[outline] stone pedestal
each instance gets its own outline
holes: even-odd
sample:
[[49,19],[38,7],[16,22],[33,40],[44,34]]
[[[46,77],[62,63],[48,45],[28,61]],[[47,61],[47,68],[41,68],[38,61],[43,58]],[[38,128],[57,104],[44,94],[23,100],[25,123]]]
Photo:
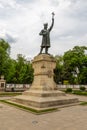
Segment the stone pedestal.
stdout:
[[32,65],[33,63],[34,73],[34,79],[31,89],[36,90],[44,90],[42,91],[55,90],[56,89],[56,85],[53,79],[54,72],[53,71],[56,65],[56,63],[54,59],[51,55],[43,54],[41,54],[37,56],[34,58]]
[[78,99],[76,99],[71,96],[66,96],[64,92],[58,91],[57,87],[53,79],[54,73],[53,74],[54,70],[55,66],[56,68],[56,63],[54,58],[50,55],[46,54],[39,54],[41,55],[37,55],[34,59],[32,63],[33,64],[34,72],[34,80],[31,87],[28,91],[25,91],[22,95],[18,96],[17,96],[13,99],[12,100],[12,101],[23,104],[24,105],[26,105],[37,110],[41,110],[50,108],[61,107],[61,106],[74,104],[78,102]]

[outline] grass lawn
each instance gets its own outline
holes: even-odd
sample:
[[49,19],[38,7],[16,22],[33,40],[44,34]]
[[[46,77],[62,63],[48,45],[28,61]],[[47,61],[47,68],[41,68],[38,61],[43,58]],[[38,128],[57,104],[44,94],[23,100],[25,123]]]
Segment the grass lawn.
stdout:
[[21,95],[23,93],[19,92],[0,92],[0,97],[10,96],[14,96]]
[[87,102],[81,102],[80,105],[85,105],[83,106],[87,105]]
[[72,93],[78,95],[82,95],[87,96],[87,91],[74,90],[73,89]]
[[72,94],[79,95],[87,96],[87,91],[75,90],[69,89],[71,90],[67,91],[67,88],[64,92]]

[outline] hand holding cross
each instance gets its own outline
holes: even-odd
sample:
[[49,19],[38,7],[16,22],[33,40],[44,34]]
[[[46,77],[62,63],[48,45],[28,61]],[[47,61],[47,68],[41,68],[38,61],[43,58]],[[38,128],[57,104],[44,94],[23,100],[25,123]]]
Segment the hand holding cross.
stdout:
[[55,15],[53,11],[52,13],[52,19],[54,19],[54,15]]

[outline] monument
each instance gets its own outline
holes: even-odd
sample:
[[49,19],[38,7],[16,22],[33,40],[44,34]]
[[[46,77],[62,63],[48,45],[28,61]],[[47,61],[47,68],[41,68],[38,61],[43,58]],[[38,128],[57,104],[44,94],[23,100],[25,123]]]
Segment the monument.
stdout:
[[52,13],[52,23],[49,29],[48,28],[48,23],[45,23],[44,26],[44,30],[43,28],[39,34],[40,35],[44,36],[42,38],[42,43],[40,53],[41,54],[44,47],[45,49],[45,53],[47,54],[48,53],[48,49],[50,46],[50,31],[52,30],[54,23],[54,13]]
[[[48,50],[50,46],[50,31],[52,30],[54,23],[54,13],[52,13],[52,23],[49,29],[48,28],[48,23],[44,24],[44,29],[41,30],[40,35],[42,35],[42,41],[40,53],[36,56],[34,58],[32,62],[32,63],[34,70],[34,80],[29,90],[24,92],[23,93],[23,94],[12,99],[13,102],[19,103],[27,106],[36,110],[41,110],[53,108],[66,106],[67,105],[72,105],[77,103],[78,101],[78,99],[71,96],[67,96],[64,92],[59,91],[56,84],[53,79],[54,75],[54,69],[56,66],[56,62],[54,58],[51,54],[48,53]],[[42,53],[43,49],[45,49],[45,53]]]

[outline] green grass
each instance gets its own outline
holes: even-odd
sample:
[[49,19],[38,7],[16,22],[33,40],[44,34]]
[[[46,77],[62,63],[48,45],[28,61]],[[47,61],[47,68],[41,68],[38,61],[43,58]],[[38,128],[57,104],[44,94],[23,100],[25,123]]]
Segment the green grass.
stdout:
[[87,102],[81,102],[80,105],[87,105]]
[[72,93],[78,95],[80,95],[87,96],[87,91],[74,90],[73,91]]
[[78,95],[87,96],[87,91],[76,90],[72,90],[72,92],[69,92],[65,90],[66,93],[74,94]]
[[18,104],[5,100],[0,100],[0,102],[9,104],[10,105],[17,107],[21,109],[26,110],[35,114],[41,114],[49,112],[52,112],[57,110],[57,108],[53,108],[42,110],[36,110],[22,105]]
[[23,93],[19,92],[0,92],[0,97],[7,96],[14,96],[21,95]]

